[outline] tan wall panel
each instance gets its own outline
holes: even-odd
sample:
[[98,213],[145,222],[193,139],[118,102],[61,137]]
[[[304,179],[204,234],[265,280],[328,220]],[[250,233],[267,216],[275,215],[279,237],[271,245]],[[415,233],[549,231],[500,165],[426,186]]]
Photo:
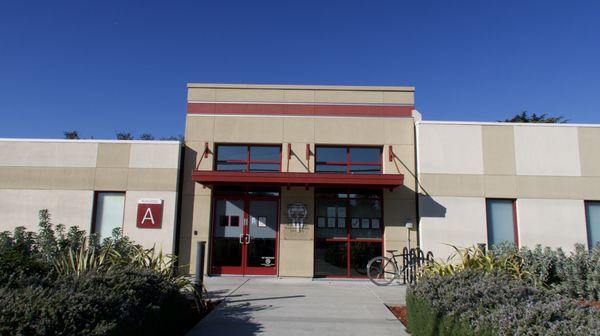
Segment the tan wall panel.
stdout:
[[15,189],[63,189],[92,190],[94,185],[95,168],[77,168],[39,167],[0,167],[0,188]]
[[209,142],[209,153],[208,157],[204,158],[203,157],[199,167],[198,166],[204,149],[204,142],[186,142],[184,163],[183,170],[183,180],[182,193],[185,195],[211,195],[211,189],[200,184],[192,180],[192,173],[197,167],[200,170],[213,170],[214,150],[214,144]]
[[184,195],[182,201],[180,237],[180,244],[179,249],[184,257],[192,259],[186,259],[186,263],[190,264],[188,268],[190,273],[195,274],[195,269],[196,241],[207,241],[206,249],[205,272],[207,272],[209,259],[208,258],[211,247],[210,235],[210,230],[211,196],[202,196]]
[[551,200],[531,199],[519,199],[517,202],[517,210],[520,244],[524,246],[534,247],[538,244],[555,248],[561,247],[566,251],[573,251],[576,243],[586,244],[587,240],[586,225],[584,203],[582,200],[565,200],[555,199]]
[[297,102],[310,104],[315,102],[315,95],[316,95],[314,90],[284,90],[284,101],[287,102]]
[[271,117],[215,117],[214,142],[221,142],[254,143],[281,143],[283,132],[283,118]]
[[286,277],[314,277],[314,242],[311,240],[280,240],[280,245],[279,276]]
[[393,161],[389,162],[389,145],[385,145],[383,149],[383,158],[384,174],[404,174],[404,186],[412,190],[415,190],[415,164],[414,147],[411,145],[393,145],[392,148],[394,155]]
[[478,175],[438,174],[421,174],[420,177],[421,189],[424,194],[442,196],[480,197],[484,196],[484,182],[483,175]]
[[62,141],[58,142],[24,141],[0,141],[0,166],[18,166],[41,167],[95,167],[98,150],[98,143],[80,142],[74,140],[73,142]]
[[[156,249],[161,249],[166,253],[173,253],[174,249],[176,218],[176,204],[177,196],[175,192],[139,191],[127,191],[126,194],[123,229],[123,234],[131,238],[132,240],[146,248],[156,247]],[[151,229],[137,228],[137,209],[139,200],[143,198],[154,198],[163,200],[163,209],[162,224],[160,229]]]
[[210,101],[215,101],[216,99],[216,89],[212,88],[188,88],[188,97],[187,95],[188,100]]
[[141,191],[145,190],[166,191],[177,191],[177,185],[178,169],[147,169],[139,168],[135,169],[133,168],[128,170],[128,183],[127,190],[136,190]]
[[385,143],[385,134],[384,127],[385,119],[381,118],[349,118],[345,119],[339,118],[319,118],[315,120],[315,142],[318,144],[344,144],[381,145]]
[[179,167],[180,143],[170,144],[135,144],[131,144],[129,167],[134,168],[172,168],[176,169]]
[[94,190],[111,191],[123,191],[127,190],[128,168],[97,168],[95,172],[94,186]]
[[320,90],[315,92],[315,101],[318,103],[365,103],[380,104],[384,102],[383,92],[379,91],[346,91],[324,90]]
[[581,162],[581,170],[582,176],[600,176],[600,157],[599,153],[600,139],[600,127],[582,127],[578,129],[580,158]]
[[38,212],[43,209],[48,209],[50,213],[52,223],[57,224],[63,224],[68,227],[73,226],[77,226],[81,229],[90,233],[93,204],[94,191],[76,190],[54,190],[0,189],[0,231],[13,231],[16,226],[24,226],[28,230],[37,232],[39,228],[38,223],[39,223]]
[[493,175],[486,175],[483,177],[484,181],[484,191],[485,197],[492,198],[516,198],[518,194],[517,191],[517,180],[515,176]]
[[[287,144],[284,144],[282,150],[282,171],[287,172],[314,172],[314,157],[311,155],[307,161],[306,158],[306,143],[292,143],[292,154],[289,160],[287,159],[288,155],[288,148]],[[314,148],[315,147],[311,146],[312,150],[308,149],[311,153],[314,152]],[[289,162],[289,168],[287,167]]]
[[96,166],[104,168],[125,168],[129,167],[130,151],[131,144],[127,143],[122,144],[110,143],[98,143],[98,155],[97,162]]
[[280,102],[284,101],[284,90],[276,89],[232,89],[218,88],[216,91],[216,100],[220,102]]
[[482,126],[483,150],[484,174],[501,175],[515,175],[516,170],[515,165],[514,131],[512,126]]
[[211,116],[187,115],[186,120],[185,137],[186,143],[189,141],[199,141],[206,142],[204,141],[212,142],[214,135],[215,117]]
[[297,117],[287,117],[283,119],[283,142],[301,142],[310,143],[314,142],[315,136],[315,118]]
[[[312,277],[314,274],[314,189],[297,188],[284,189],[283,187],[281,192],[280,213],[279,252],[279,267],[278,271],[280,276],[295,276]],[[308,213],[304,223],[304,227],[302,231],[298,232],[294,229],[287,215],[287,209],[288,205],[295,202],[300,202],[307,205]]]
[[549,199],[554,198],[581,199],[582,195],[582,184],[583,180],[581,178],[560,176],[517,176],[517,185],[518,197],[523,198],[532,198]]
[[414,145],[414,118],[388,118],[384,120],[384,129],[385,135],[384,142],[387,144],[399,144]]
[[398,92],[384,91],[383,94],[383,102],[386,104],[399,104],[414,105],[414,92]]

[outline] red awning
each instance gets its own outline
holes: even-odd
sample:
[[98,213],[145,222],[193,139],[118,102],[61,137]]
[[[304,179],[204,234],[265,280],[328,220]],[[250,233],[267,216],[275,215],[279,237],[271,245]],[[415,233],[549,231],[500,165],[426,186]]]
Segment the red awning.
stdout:
[[217,171],[206,171],[194,170],[191,177],[195,181],[205,185],[219,185],[230,184],[245,185],[252,184],[271,185],[294,186],[354,186],[371,187],[394,188],[402,185],[404,177],[402,174],[344,174],[322,173],[301,173],[279,172],[239,172]]

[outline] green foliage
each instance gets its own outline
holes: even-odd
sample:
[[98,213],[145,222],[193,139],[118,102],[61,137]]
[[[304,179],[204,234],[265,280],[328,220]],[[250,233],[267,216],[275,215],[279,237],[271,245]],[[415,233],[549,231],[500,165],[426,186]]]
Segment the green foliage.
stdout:
[[175,257],[154,249],[145,249],[122,236],[120,230],[115,230],[112,237],[100,242],[96,235],[87,236],[84,231],[71,227],[66,233],[63,225],[53,226],[48,210],[41,210],[39,220],[39,231],[35,233],[26,231],[23,227],[16,228],[12,234],[8,232],[0,233],[0,334],[37,335],[156,335],[177,333],[183,327],[187,327],[193,316],[205,308],[201,293],[187,278],[177,277],[173,273]]
[[485,272],[481,270],[466,269],[464,271],[442,276],[436,274],[424,275],[417,284],[409,287],[407,297],[409,328],[414,335],[590,335],[598,335],[600,331],[600,311],[593,308],[585,307],[553,290],[542,287],[535,287],[529,281],[518,279],[501,271]]
[[569,121],[562,116],[550,117],[545,114],[537,115],[535,112],[531,115],[528,114],[527,111],[522,111],[521,113],[516,115],[509,119],[505,119],[504,122],[521,123],[566,123]]

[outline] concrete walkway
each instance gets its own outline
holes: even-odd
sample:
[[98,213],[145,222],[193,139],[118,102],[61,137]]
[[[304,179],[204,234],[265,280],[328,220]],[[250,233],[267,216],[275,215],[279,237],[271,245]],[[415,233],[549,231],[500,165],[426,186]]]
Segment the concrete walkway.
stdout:
[[395,284],[385,287],[378,287],[367,281],[329,281],[305,279],[288,279],[248,277],[213,277],[204,280],[211,299],[223,299],[222,303],[189,332],[187,336],[206,335],[282,335],[286,336],[301,335],[366,335],[370,336],[399,335],[408,335],[403,326],[387,308],[384,304],[405,304],[405,287]]

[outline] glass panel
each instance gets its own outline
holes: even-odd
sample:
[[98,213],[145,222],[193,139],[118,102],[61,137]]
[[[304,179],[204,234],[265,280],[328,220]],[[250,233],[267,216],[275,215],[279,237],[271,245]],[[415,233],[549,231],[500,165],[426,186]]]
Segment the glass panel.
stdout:
[[588,245],[590,249],[600,242],[600,202],[587,202],[586,205],[587,230],[588,232]]
[[279,164],[263,164],[251,163],[250,166],[250,171],[259,172],[279,172],[280,168]]
[[215,218],[219,220],[219,224],[214,227],[213,248],[213,266],[241,266],[242,256],[242,246],[240,243],[240,237],[243,229],[240,223],[244,215],[243,209],[244,205],[243,200],[217,200],[215,206]]
[[346,173],[347,167],[346,165],[340,166],[317,164],[316,167],[316,172],[342,173]]
[[249,208],[249,229],[250,241],[247,246],[248,250],[247,265],[251,267],[275,267],[276,263],[275,255],[276,249],[277,216],[278,210],[278,201],[250,201]]
[[374,174],[381,173],[381,167],[379,166],[356,165],[355,165],[351,165],[350,168],[350,172],[356,174]]
[[317,238],[347,238],[347,232],[346,207],[347,203],[346,200],[327,198],[319,198],[316,202],[316,211],[317,221],[316,234]]
[[238,146],[222,145],[218,145],[217,150],[217,161],[232,160],[240,160],[247,161],[247,146]]
[[378,163],[381,162],[381,156],[382,148],[362,148],[350,147],[350,162],[374,162]]
[[275,161],[280,162],[280,147],[270,146],[250,146],[250,161],[264,160],[271,161]]
[[513,201],[511,200],[487,200],[487,221],[488,241],[488,245],[491,245],[505,241],[511,242],[515,243]]
[[347,242],[326,242],[317,240],[315,243],[315,276],[340,276],[344,277],[347,276]]
[[346,147],[316,147],[316,162],[346,162]]
[[112,236],[112,233],[115,228],[121,228],[123,223],[123,217],[125,197],[124,193],[101,192],[97,194],[96,205],[95,232],[99,234],[100,239],[108,238]]
[[219,171],[237,171],[242,172],[246,171],[248,165],[244,164],[238,164],[228,163],[218,162],[217,165],[216,170]]
[[382,211],[381,200],[377,199],[359,198],[355,199],[350,199],[349,203],[350,205],[350,227],[351,238],[359,238],[382,239],[382,220],[381,222]]
[[366,277],[366,266],[369,260],[377,256],[382,256],[382,243],[358,242],[352,242],[350,246],[350,255],[351,265],[350,270],[351,276],[360,277]]

